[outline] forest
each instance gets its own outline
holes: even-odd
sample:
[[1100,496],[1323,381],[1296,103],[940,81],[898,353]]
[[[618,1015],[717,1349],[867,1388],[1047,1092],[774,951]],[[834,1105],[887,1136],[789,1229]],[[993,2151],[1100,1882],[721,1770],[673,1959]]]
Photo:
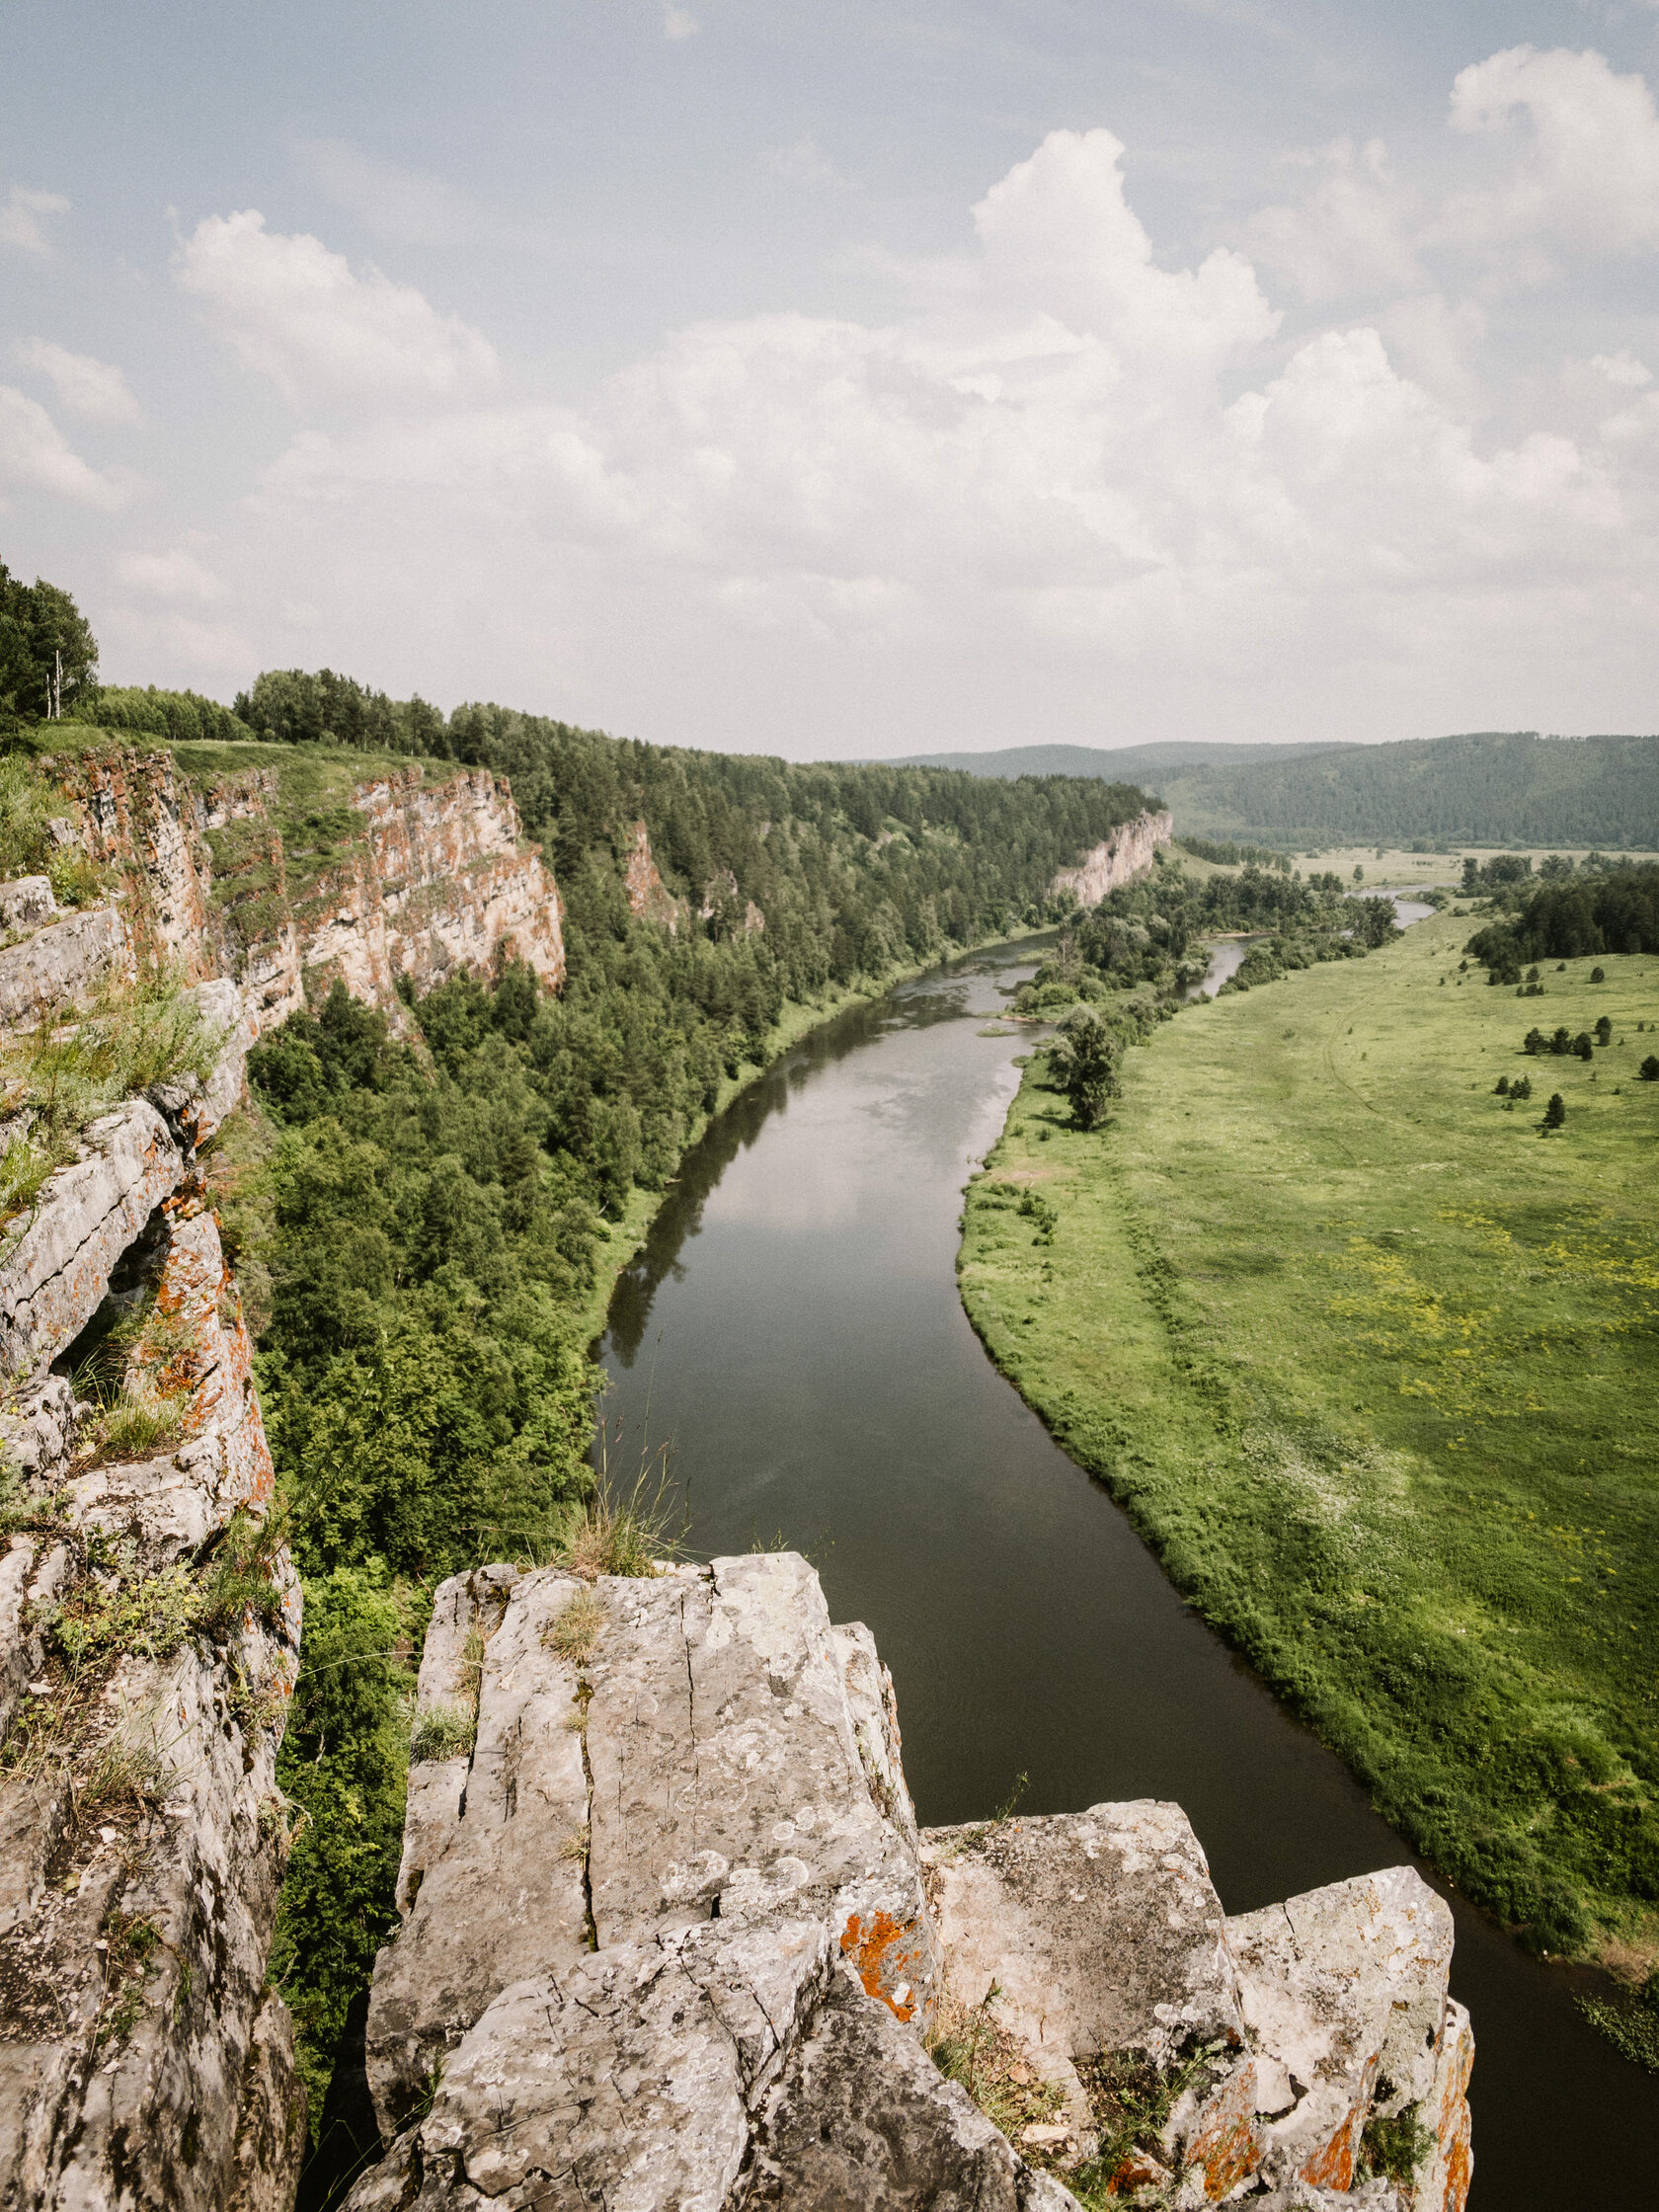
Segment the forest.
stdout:
[[[1209,959],[1205,939],[1227,933],[1257,936],[1236,976],[1223,988],[1234,991],[1324,961],[1357,959],[1398,935],[1389,899],[1346,896],[1340,877],[1328,870],[1305,879],[1288,869],[1246,865],[1235,875],[1216,875],[1199,882],[1161,854],[1152,876],[1111,892],[1068,931],[1056,958],[1044,964],[1016,997],[1015,1010],[1025,1015],[1053,1014],[1076,1003],[1109,1004],[1115,994],[1141,992],[1146,1005],[1168,1005],[1203,976]],[[1132,1021],[1144,1025],[1145,1014],[1123,1008]]]
[[1529,733],[1473,733],[1378,745],[1290,743],[1270,745],[1171,741],[1113,750],[1035,745],[997,752],[939,754],[928,761],[990,776],[1048,773],[1119,776],[1157,790],[1176,817],[1183,834],[1311,853],[1350,843],[1439,848],[1462,844],[1599,845],[1641,852],[1659,848],[1659,736],[1554,738]]
[[1468,953],[1492,971],[1495,980],[1519,982],[1523,963],[1575,958],[1603,953],[1634,955],[1659,951],[1659,864],[1649,863],[1575,873],[1554,873],[1534,888],[1524,875],[1492,886],[1492,897],[1500,914],[1469,939]]

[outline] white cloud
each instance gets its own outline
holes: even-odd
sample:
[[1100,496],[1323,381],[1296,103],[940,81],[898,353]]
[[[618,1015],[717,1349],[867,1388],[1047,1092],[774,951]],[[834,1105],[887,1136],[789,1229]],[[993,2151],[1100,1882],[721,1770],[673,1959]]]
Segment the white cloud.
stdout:
[[[1380,146],[1327,148],[1309,167],[1305,202],[1273,232],[1301,291],[1336,294],[1346,267],[1365,261],[1364,297],[1289,340],[1251,261],[1231,249],[1166,268],[1125,193],[1119,140],[1098,130],[1055,132],[982,196],[964,250],[926,262],[885,261],[895,306],[863,320],[783,312],[682,328],[578,404],[435,403],[416,416],[305,430],[265,474],[254,501],[266,606],[296,597],[295,654],[349,660],[446,698],[476,688],[692,743],[787,737],[792,750],[868,750],[1043,732],[1096,740],[1224,728],[1232,736],[1400,735],[1461,726],[1615,727],[1640,718],[1659,600],[1659,392],[1623,322],[1579,332],[1580,358],[1520,366],[1488,341],[1489,309],[1436,267],[1453,195],[1398,175]],[[1462,207],[1459,254],[1472,283],[1536,246],[1572,256],[1573,199],[1556,157],[1505,126],[1450,138]],[[1553,176],[1540,233],[1515,228],[1516,178]]]
[[458,318],[440,315],[415,287],[393,281],[371,266],[360,275],[312,235],[270,233],[258,211],[247,210],[224,217],[204,217],[175,255],[175,279],[200,303],[207,325],[246,365],[269,377],[296,406],[311,402],[348,404],[431,404],[456,401],[490,388],[498,376],[498,358],[488,341]]
[[1351,140],[1341,139],[1306,158],[1316,180],[1299,201],[1266,206],[1244,226],[1241,242],[1254,259],[1304,299],[1322,301],[1422,288],[1425,278],[1412,238],[1416,200],[1398,185],[1381,139],[1357,149]]
[[73,354],[59,345],[37,338],[15,344],[12,356],[23,366],[46,377],[55,388],[61,405],[80,418],[108,426],[132,425],[142,421],[142,412],[127,387],[121,368],[90,356]]
[[97,471],[73,451],[42,406],[13,386],[0,385],[0,489],[37,491],[109,512],[123,504],[132,489],[132,479],[122,471]]
[[700,27],[688,11],[676,5],[670,4],[665,7],[663,13],[664,36],[672,41],[682,41],[696,35]]
[[[1619,76],[1598,52],[1540,51],[1523,44],[1461,71],[1454,85],[1450,117],[1456,130],[1496,139],[1511,158],[1506,172],[1489,184],[1455,195],[1436,230],[1447,243],[1475,247],[1522,245],[1540,275],[1551,268],[1545,249],[1558,244],[1587,259],[1633,252],[1659,244],[1659,119],[1651,93],[1640,75]],[[1531,130],[1517,141],[1515,118],[1524,115]]]
[[165,600],[188,600],[210,605],[228,596],[225,583],[183,548],[157,553],[136,553],[122,556],[118,563],[118,575],[127,587]]
[[71,202],[60,195],[13,186],[0,212],[0,245],[43,255],[49,251],[49,242],[40,218],[43,215],[68,212]]
[[477,236],[485,221],[472,199],[441,177],[385,162],[343,140],[304,141],[299,150],[309,174],[336,202],[350,212],[372,234],[400,244],[440,247],[464,244]]

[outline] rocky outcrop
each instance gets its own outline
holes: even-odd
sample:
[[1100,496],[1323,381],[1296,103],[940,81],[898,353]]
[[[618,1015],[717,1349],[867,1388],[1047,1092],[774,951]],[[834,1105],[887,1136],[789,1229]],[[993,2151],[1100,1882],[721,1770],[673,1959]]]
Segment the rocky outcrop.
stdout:
[[647,825],[639,820],[634,824],[623,861],[623,882],[630,908],[635,915],[657,922],[672,934],[676,932],[681,913],[680,905],[664,883],[651,848]]
[[1167,810],[1143,813],[1112,831],[1109,836],[1087,852],[1077,866],[1057,872],[1050,893],[1072,892],[1080,908],[1095,907],[1109,892],[1149,872],[1156,849],[1172,838],[1172,818]]
[[111,906],[58,916],[49,908],[30,934],[0,951],[0,1027],[34,1022],[85,1003],[113,983],[131,982],[135,969],[122,914]]
[[393,1003],[397,980],[407,976],[423,993],[455,972],[487,973],[498,958],[521,959],[555,990],[564,984],[565,962],[559,895],[535,848],[524,848],[509,786],[485,770],[461,771],[443,784],[426,785],[417,766],[357,787],[350,804],[364,818],[365,835],[345,866],[325,871],[293,910],[301,971],[326,983],[338,975],[355,995],[383,1006]]
[[368,2077],[389,2147],[350,2199],[355,2212],[603,2203],[611,2211],[959,2206],[1065,2212],[1078,2186],[1163,2204],[1461,2212],[1469,2182],[1466,2016],[1447,1999],[1451,1917],[1411,1869],[1396,1868],[1229,1923],[1180,1808],[1147,1802],[918,1833],[904,1780],[892,1685],[863,1626],[831,1627],[816,1576],[797,1556],[728,1558],[633,1580],[491,1568],[440,1587],[422,1666],[397,1933],[378,1958],[368,2012]]
[[[423,991],[458,972],[488,973],[502,958],[522,959],[555,990],[563,985],[565,962],[559,893],[535,846],[525,843],[507,779],[467,768],[431,781],[418,765],[358,783],[333,813],[304,818],[284,839],[282,796],[275,772],[260,768],[198,785],[177,772],[171,753],[111,747],[83,754],[60,770],[93,860],[121,881],[124,942],[142,965],[168,967],[191,982],[224,975],[239,983],[255,1035],[278,1024],[338,975],[355,994],[398,1015],[397,982],[406,976]],[[0,1020],[8,987],[7,954],[0,952]],[[30,972],[21,971],[12,994],[27,996]]]
[[[248,1026],[232,985],[204,988],[223,1046],[207,1084],[170,1083],[92,1126],[79,1158],[47,1180],[0,1274],[0,1363],[12,1379],[0,1417],[9,1481],[0,1553],[0,2204],[27,2208],[177,2206],[183,2212],[290,2212],[305,2131],[288,2020],[264,1980],[287,1833],[275,1763],[297,1667],[300,1594],[285,1553],[267,1525],[274,1477],[252,1381],[251,1344],[195,1158],[238,1093]],[[109,1412],[76,1399],[69,1372],[95,1357],[121,1391]]]

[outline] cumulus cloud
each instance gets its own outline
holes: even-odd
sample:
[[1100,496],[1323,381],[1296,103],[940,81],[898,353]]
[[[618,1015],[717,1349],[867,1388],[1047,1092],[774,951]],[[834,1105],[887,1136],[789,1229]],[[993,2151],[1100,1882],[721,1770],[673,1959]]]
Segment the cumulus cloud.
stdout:
[[49,242],[40,216],[68,212],[71,202],[60,195],[13,186],[4,204],[0,206],[0,245],[42,255],[49,251]]
[[1245,224],[1241,242],[1254,260],[1304,299],[1321,302],[1423,287],[1426,278],[1412,235],[1418,213],[1414,196],[1398,184],[1382,140],[1373,139],[1360,148],[1343,138],[1304,158],[1303,166],[1312,174],[1308,188],[1298,200],[1269,204]]
[[208,326],[246,365],[268,377],[294,404],[414,405],[452,402],[488,389],[498,378],[498,359],[489,342],[458,318],[438,314],[420,291],[367,267],[361,274],[312,235],[270,233],[260,212],[249,210],[202,219],[175,255],[175,280],[198,301]]
[[127,387],[122,369],[90,356],[78,355],[38,337],[15,344],[12,355],[20,365],[46,377],[55,388],[60,403],[69,412],[91,422],[114,427],[141,423],[143,413]]
[[95,469],[74,452],[43,407],[15,387],[0,385],[0,489],[39,491],[92,508],[113,512],[129,496],[133,481],[122,471]]
[[[1659,609],[1659,386],[1617,330],[1559,372],[1508,376],[1487,357],[1488,308],[1430,266],[1451,199],[1401,182],[1382,147],[1325,148],[1277,239],[1304,292],[1342,296],[1346,311],[1289,337],[1251,258],[1226,246],[1180,267],[1163,261],[1125,192],[1122,144],[1104,129],[1054,132],[981,197],[966,249],[937,263],[888,265],[895,309],[869,319],[779,313],[689,326],[572,405],[457,404],[356,426],[310,424],[267,471],[255,499],[262,554],[306,580],[314,604],[350,603],[354,632],[427,690],[489,686],[695,743],[776,733],[795,750],[892,750],[963,733],[1007,739],[1032,727],[1097,740],[1224,728],[1230,736],[1376,735],[1500,723],[1618,726]],[[1540,124],[1514,131],[1514,87],[1617,85],[1601,62],[1570,80],[1499,57],[1510,73],[1460,79],[1464,146],[1487,165],[1461,199],[1460,254],[1510,256],[1540,239],[1570,255],[1586,185]],[[1525,177],[1553,179],[1530,234],[1512,208]],[[1366,298],[1349,306],[1342,270],[1367,254]],[[1642,106],[1620,92],[1619,110],[1639,142]]]
[[[1644,78],[1617,75],[1600,52],[1540,51],[1522,44],[1461,71],[1454,84],[1450,119],[1461,133],[1498,138],[1514,156],[1494,183],[1455,195],[1436,231],[1449,242],[1471,247],[1520,244],[1535,252],[1556,243],[1585,258],[1630,253],[1659,243],[1659,116]],[[1519,133],[1518,117],[1531,127]]]

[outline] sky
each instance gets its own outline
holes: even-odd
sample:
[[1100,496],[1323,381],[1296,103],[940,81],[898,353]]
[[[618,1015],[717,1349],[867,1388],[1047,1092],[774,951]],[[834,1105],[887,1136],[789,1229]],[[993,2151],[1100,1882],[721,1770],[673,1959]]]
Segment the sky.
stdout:
[[661,742],[811,757],[1181,739],[1380,741],[1502,727],[1573,734],[1659,729],[1659,0],[290,0],[261,11],[170,0],[57,0],[0,13],[0,560],[74,592],[100,638],[104,680],[190,686],[227,700],[263,667],[332,667],[399,696],[505,703]]

